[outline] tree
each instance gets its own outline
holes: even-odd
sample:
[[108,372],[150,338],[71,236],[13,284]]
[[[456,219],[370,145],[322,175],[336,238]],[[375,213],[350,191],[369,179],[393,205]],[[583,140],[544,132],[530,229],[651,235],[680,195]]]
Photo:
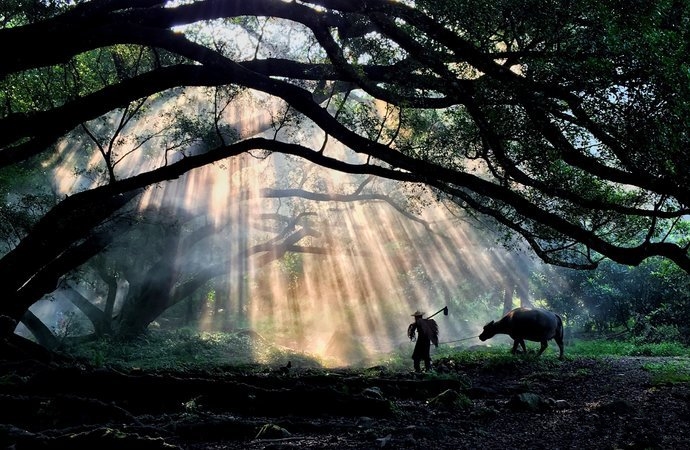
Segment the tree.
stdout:
[[[313,203],[385,203],[392,211],[430,231],[430,224],[411,214],[394,200],[395,190],[392,182],[382,183],[367,177],[360,185],[352,187],[353,193],[325,194],[299,189],[262,189],[255,194],[243,191],[225,201],[236,209],[224,214],[224,221],[218,222],[203,206],[194,214],[180,204],[152,207],[145,210],[135,207],[125,215],[131,225],[115,235],[108,248],[62,280],[58,289],[49,297],[69,301],[83,313],[84,323],[91,322],[80,336],[70,335],[69,342],[79,342],[106,334],[119,338],[137,337],[171,307],[196,300],[197,291],[213,284],[216,295],[214,321],[225,330],[247,325],[250,306],[243,297],[245,289],[243,285],[254,278],[249,269],[256,271],[276,261],[291,266],[290,286],[296,286],[306,274],[299,264],[291,265],[302,255],[317,255],[327,257],[347,254],[367,258],[374,254],[368,250],[356,250],[337,243],[347,239],[337,228],[349,229],[352,225],[347,214],[322,208],[321,218]],[[55,336],[44,322],[49,315],[26,312],[21,320],[42,346],[55,348],[64,336]],[[276,199],[280,202],[290,202],[291,217],[257,208],[262,199]],[[293,173],[300,165],[286,162],[281,163],[284,173]],[[325,180],[317,176],[310,183],[318,185]],[[253,204],[242,207],[239,203],[248,203],[258,194]],[[197,188],[197,197],[209,197]],[[269,279],[265,285],[275,285],[277,281]],[[64,310],[66,304],[62,303],[56,309]],[[234,306],[232,313],[228,309],[232,302]],[[226,175],[228,169],[217,171]],[[116,297],[121,300],[115,308]],[[232,296],[236,301],[227,301]]]
[[[295,139],[291,133],[275,133],[273,138],[231,136],[218,130],[203,151],[182,150],[171,160],[166,147],[154,166],[133,174],[117,173],[101,146],[108,180],[63,199],[38,219],[0,261],[1,291],[0,314],[18,319],[35,300],[54,289],[61,275],[102,251],[109,238],[103,222],[152,184],[173,179],[197,167],[255,150],[292,154],[331,169],[424,184],[461,207],[488,216],[522,237],[544,261],[569,267],[592,268],[604,257],[630,266],[660,255],[690,273],[686,216],[688,212],[688,124],[690,97],[688,37],[690,9],[687,1],[557,1],[441,2],[423,0],[414,2],[319,0],[296,2],[261,0],[243,3],[207,0],[172,6],[158,0],[92,1],[55,8],[37,8],[15,15],[15,1],[3,5],[1,85],[0,170],[13,170],[45,160],[63,135],[112,111],[130,111],[146,97],[178,94],[177,88],[188,86],[235,86],[260,92],[285,102],[280,124],[311,122],[321,130],[324,142],[337,139],[353,151],[342,158]],[[272,51],[293,36],[292,51],[282,55]],[[248,52],[229,45],[243,40],[254,44]]]
[[536,291],[541,298],[548,299],[548,304],[563,314],[572,328],[603,333],[613,330],[624,330],[641,343],[671,341],[675,339],[687,343],[689,336],[687,304],[690,294],[687,275],[666,260],[650,257],[638,266],[632,267],[606,261],[593,271],[581,271],[553,266],[544,266],[532,272],[532,282]]

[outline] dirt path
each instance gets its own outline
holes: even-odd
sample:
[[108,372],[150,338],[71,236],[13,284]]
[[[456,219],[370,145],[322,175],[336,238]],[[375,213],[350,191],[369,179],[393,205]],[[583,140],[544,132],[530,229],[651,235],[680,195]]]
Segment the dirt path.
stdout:
[[576,359],[571,360],[514,358],[463,364],[447,359],[437,361],[437,372],[425,374],[390,372],[383,368],[326,371],[294,367],[288,372],[245,372],[230,369],[211,373],[128,373],[40,363],[0,364],[0,442],[2,448],[103,448],[256,449],[417,449],[421,448],[450,449],[498,448],[503,449],[679,449],[690,448],[690,386],[686,383],[654,384],[648,367],[665,363],[690,365],[689,361],[650,358]]

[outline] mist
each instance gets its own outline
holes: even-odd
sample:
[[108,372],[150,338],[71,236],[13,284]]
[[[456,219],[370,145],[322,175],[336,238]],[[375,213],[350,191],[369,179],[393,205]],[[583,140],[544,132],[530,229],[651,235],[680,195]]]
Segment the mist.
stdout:
[[[278,345],[317,357],[327,365],[351,365],[392,350],[413,349],[405,333],[415,310],[424,311],[427,317],[448,305],[449,315],[436,314],[442,346],[478,335],[483,324],[499,311],[506,279],[514,279],[535,262],[526,252],[508,252],[496,243],[494,235],[453,205],[436,200],[434,193],[421,186],[335,172],[288,155],[257,153],[244,154],[188,173],[178,179],[151,187],[141,196],[135,209],[149,221],[175,225],[175,239],[156,234],[134,241],[128,233],[116,247],[107,251],[104,259],[126,253],[146,259],[147,246],[176,246],[174,266],[180,280],[203,275],[209,279],[182,303],[194,301],[196,314],[192,324],[199,331],[252,330]],[[167,121],[183,111],[200,119],[213,113],[203,108],[204,91],[193,90],[184,96],[156,100],[147,116],[132,122],[115,153],[123,157],[117,167],[120,178],[205,150],[200,143],[193,143],[179,151],[160,152],[161,147],[169,148],[171,139]],[[332,139],[326,141],[322,132],[304,121],[275,124],[285,111],[280,103],[245,95],[231,103],[222,113],[224,129],[232,130],[240,138],[259,136],[301,143],[352,162],[364,163],[358,155]],[[66,140],[53,167],[55,189],[63,196],[97,184],[98,151],[85,152],[88,140]],[[31,308],[47,324],[56,324],[57,317],[79,312],[58,292]],[[99,306],[104,302],[105,292],[94,295],[94,278],[70,280],[68,284]],[[115,314],[120,310],[130,284],[126,275],[121,277]],[[202,229],[209,229],[192,246],[180,243]],[[163,315],[150,328],[179,326]],[[116,117],[99,121],[99,130],[107,134]],[[96,155],[85,162],[82,154]]]

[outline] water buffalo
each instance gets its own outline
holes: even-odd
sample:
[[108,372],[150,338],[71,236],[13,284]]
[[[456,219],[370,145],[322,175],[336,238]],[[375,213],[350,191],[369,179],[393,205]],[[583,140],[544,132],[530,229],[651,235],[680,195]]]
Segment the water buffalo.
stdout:
[[497,334],[508,334],[514,341],[512,349],[513,354],[517,353],[518,344],[522,347],[523,352],[527,352],[524,340],[540,342],[541,346],[537,356],[542,354],[547,347],[547,340],[554,339],[560,350],[559,359],[563,359],[563,326],[561,317],[555,313],[542,309],[520,307],[512,310],[505,314],[498,322],[492,321],[485,325],[479,339],[484,341],[493,337]]

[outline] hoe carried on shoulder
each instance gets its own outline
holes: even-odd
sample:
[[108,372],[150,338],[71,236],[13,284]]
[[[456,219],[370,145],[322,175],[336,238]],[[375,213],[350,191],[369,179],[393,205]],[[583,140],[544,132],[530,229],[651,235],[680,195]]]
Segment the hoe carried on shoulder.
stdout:
[[448,313],[448,308],[446,305],[445,307],[433,314],[426,318],[429,319],[438,314],[442,312],[444,313],[444,316],[448,316],[449,312]]

